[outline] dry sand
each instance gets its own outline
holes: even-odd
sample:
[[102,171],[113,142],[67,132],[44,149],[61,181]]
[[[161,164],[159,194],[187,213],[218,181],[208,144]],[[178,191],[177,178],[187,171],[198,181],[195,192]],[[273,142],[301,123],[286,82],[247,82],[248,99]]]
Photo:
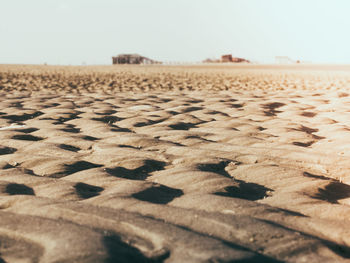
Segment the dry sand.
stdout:
[[86,67],[21,66],[0,65],[0,262],[258,262],[347,262],[350,257],[350,95],[350,68],[322,66],[124,66]]

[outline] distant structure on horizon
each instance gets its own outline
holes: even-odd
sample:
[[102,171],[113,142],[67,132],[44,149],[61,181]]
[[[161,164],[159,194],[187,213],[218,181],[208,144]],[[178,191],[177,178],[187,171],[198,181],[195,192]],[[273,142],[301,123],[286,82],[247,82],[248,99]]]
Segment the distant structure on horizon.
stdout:
[[113,64],[161,64],[161,62],[150,59],[146,57],[142,56],[138,54],[119,54],[118,56],[112,57],[112,60]]
[[221,62],[220,59],[212,58],[208,58],[204,60],[203,59],[202,63],[220,63]]
[[203,63],[251,63],[250,61],[243,58],[235,57],[234,57],[230,54],[226,54],[228,55],[222,55],[221,58],[222,59],[210,58],[203,60]]
[[275,62],[278,64],[291,64],[300,63],[300,62],[298,59],[297,61],[293,60],[287,56],[276,56],[275,58]]
[[226,62],[240,63],[244,62],[246,63],[250,63],[250,61],[243,58],[235,57],[234,57],[230,54],[226,54],[228,55],[222,55],[221,58],[221,62],[225,63]]

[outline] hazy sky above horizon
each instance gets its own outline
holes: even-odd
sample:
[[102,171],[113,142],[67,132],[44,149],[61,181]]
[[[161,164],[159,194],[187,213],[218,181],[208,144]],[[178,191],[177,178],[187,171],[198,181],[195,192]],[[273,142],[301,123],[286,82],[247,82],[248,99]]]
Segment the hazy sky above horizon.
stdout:
[[347,30],[350,28],[350,1],[344,0],[30,0],[0,0],[0,63],[53,64],[111,64],[111,56],[123,53],[137,53],[161,61],[199,61],[209,58],[217,58],[226,53],[263,63],[273,63],[276,56],[289,56],[290,58],[319,63],[350,63],[350,36]]

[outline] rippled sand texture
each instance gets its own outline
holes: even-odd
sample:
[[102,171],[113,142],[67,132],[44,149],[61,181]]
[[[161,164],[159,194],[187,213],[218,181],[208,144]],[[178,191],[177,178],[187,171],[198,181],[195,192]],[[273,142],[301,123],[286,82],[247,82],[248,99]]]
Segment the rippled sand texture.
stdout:
[[280,262],[346,262],[350,256],[350,150],[350,68],[321,67],[225,66],[167,67],[163,66],[87,67],[17,66],[2,65],[0,72],[0,262],[227,262],[231,261]]

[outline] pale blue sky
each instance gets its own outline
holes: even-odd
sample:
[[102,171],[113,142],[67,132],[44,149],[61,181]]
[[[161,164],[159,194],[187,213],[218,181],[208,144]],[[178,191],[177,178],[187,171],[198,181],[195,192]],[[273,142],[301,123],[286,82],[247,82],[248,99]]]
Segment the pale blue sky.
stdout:
[[67,64],[79,65],[84,62],[88,64],[111,64],[111,57],[120,53],[136,53],[163,61],[200,61],[206,58],[214,58],[226,53],[260,62],[271,63],[276,55],[284,55],[297,59],[322,63],[350,63],[350,14],[350,1],[344,0],[0,0],[0,63]]

